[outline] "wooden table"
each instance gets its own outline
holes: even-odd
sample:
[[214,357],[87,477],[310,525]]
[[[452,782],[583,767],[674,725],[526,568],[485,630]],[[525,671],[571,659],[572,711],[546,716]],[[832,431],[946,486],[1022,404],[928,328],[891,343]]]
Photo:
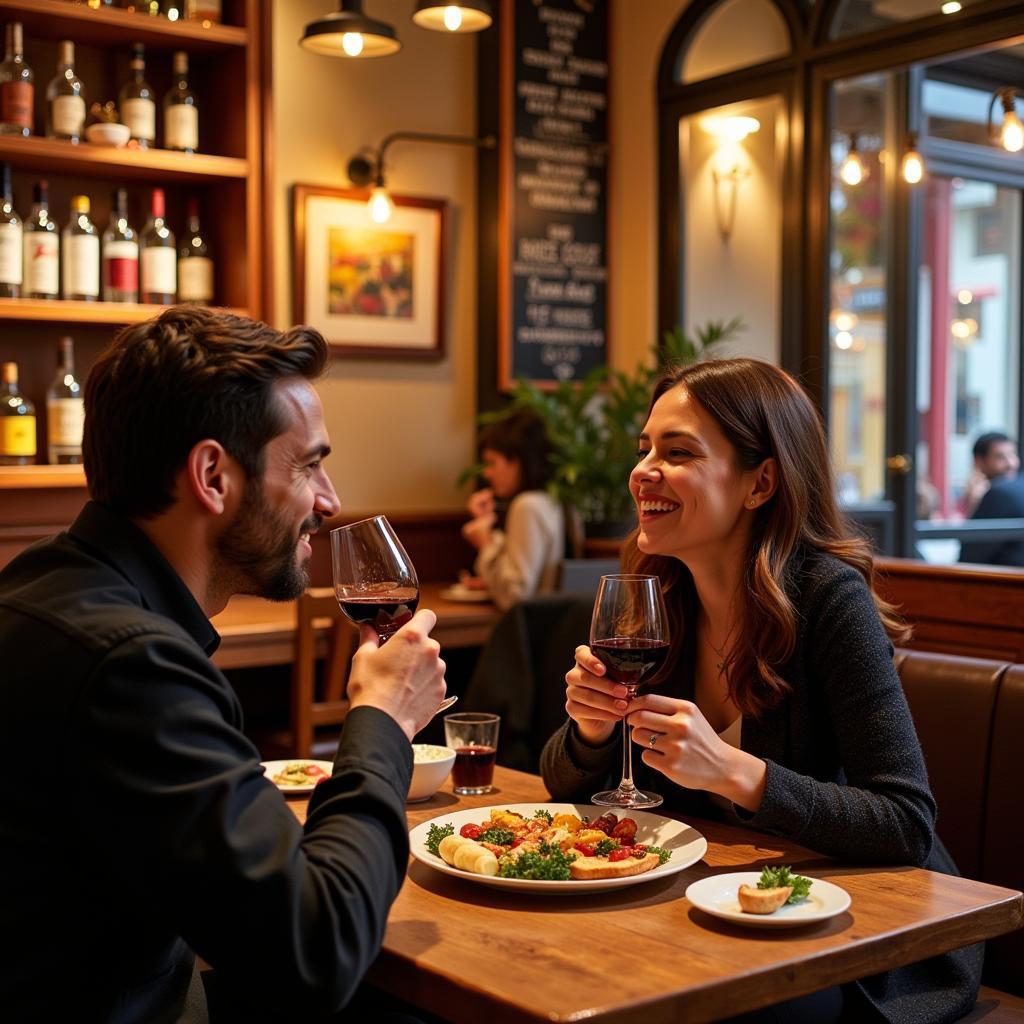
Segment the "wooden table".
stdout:
[[[914,868],[848,867],[781,839],[717,823],[694,820],[692,824],[709,840],[705,860],[666,879],[594,896],[547,897],[512,894],[444,875],[412,860],[407,880],[391,911],[382,951],[369,973],[369,981],[448,1021],[496,1024],[585,1020],[599,1024],[660,1024],[711,1021],[869,975],[1014,930],[1024,924],[1024,896],[1019,892]],[[785,930],[749,930],[707,916],[682,896],[691,881],[724,871],[758,869],[767,861],[779,861],[842,886],[853,898],[849,911],[820,924]],[[449,783],[427,803],[409,806],[409,825],[468,807],[547,800],[540,778],[498,767],[495,792],[481,797],[454,797]],[[304,821],[305,801],[295,801],[292,808]]]
[[[296,618],[295,602],[272,602],[256,597],[242,595],[232,598],[226,608],[211,620],[221,638],[221,643],[212,660],[222,669],[243,668],[266,665],[290,664],[294,659]],[[440,591],[450,584],[443,582],[429,582],[421,585],[420,607],[432,609],[438,614],[438,622],[432,634],[444,648],[481,646],[487,639],[500,613],[491,602],[469,603],[448,601],[440,597]],[[329,624],[325,619],[320,631],[325,638]]]

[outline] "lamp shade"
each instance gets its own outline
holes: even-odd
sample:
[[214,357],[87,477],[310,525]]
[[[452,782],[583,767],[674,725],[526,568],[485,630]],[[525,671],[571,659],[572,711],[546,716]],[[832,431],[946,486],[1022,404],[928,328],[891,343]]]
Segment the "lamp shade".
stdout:
[[415,23],[423,28],[439,31],[466,33],[484,30],[492,24],[491,5],[485,0],[458,0],[458,2],[446,3],[441,0],[419,0],[412,16]]
[[366,16],[363,11],[362,0],[340,0],[338,11],[326,15],[308,24],[305,28],[300,44],[310,51],[324,55],[357,58],[384,56],[398,52],[401,46],[393,28],[386,23]]

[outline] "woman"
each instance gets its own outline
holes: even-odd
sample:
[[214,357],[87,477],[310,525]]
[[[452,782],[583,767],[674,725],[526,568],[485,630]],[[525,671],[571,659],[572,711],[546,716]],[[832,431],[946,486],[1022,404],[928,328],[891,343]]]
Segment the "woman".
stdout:
[[[485,479],[491,487],[476,492],[469,498],[468,507],[473,518],[463,527],[463,535],[478,551],[474,572],[484,580],[495,604],[503,610],[523,598],[553,590],[564,553],[564,520],[562,507],[543,490],[551,475],[550,448],[543,422],[534,414],[523,409],[498,420],[485,429],[480,440]],[[497,528],[496,501],[509,501],[503,530]]]
[[[669,662],[653,682],[658,687],[626,705],[624,688],[605,679],[603,666],[586,645],[577,649],[575,667],[566,675],[568,723],[547,742],[541,771],[554,799],[584,800],[607,785],[620,756],[616,725],[627,713],[633,741],[643,748],[635,782],[665,795],[667,807],[693,815],[716,816],[784,837],[847,862],[911,864],[955,874],[956,868],[934,833],[935,807],[910,714],[892,661],[892,643],[908,633],[873,587],[872,559],[866,542],[848,536],[837,503],[825,437],[816,410],[795,381],[776,367],[755,360],[735,359],[694,364],[665,376],[656,387],[629,485],[639,512],[639,528],[624,546],[624,571],[658,574],[663,584],[673,644]],[[974,1004],[980,972],[980,945],[771,1009],[757,1020],[885,1020],[918,1024],[956,1019]]]

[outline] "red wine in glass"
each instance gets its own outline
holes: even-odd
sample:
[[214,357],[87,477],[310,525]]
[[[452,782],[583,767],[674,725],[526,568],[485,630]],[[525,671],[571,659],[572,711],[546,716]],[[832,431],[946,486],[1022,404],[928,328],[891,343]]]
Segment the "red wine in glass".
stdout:
[[492,784],[496,755],[496,748],[491,746],[474,745],[456,747],[456,757],[452,769],[452,777],[454,785],[459,788],[474,789],[484,789]]
[[[595,602],[590,634],[590,648],[606,667],[608,678],[628,687],[628,701],[644,678],[655,673],[664,663],[669,651],[669,635],[660,581],[656,576],[619,574],[602,576]],[[599,805],[632,808],[656,807],[663,802],[661,795],[639,791],[632,780],[632,754],[631,731],[627,718],[623,718],[623,754],[622,777],[618,787],[593,795],[592,802]]]
[[419,597],[418,589],[408,587],[394,587],[387,583],[365,585],[361,587],[344,587],[344,592],[337,595],[341,609],[350,620],[358,625],[366,624],[372,626],[383,640],[389,637],[411,619],[416,610]]

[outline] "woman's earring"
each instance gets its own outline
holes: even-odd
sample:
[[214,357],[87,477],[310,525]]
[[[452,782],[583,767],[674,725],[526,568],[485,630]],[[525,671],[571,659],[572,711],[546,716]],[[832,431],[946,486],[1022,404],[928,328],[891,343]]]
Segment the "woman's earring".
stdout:
[[747,503],[748,510],[749,509],[753,510],[756,506],[756,502],[752,500]]

